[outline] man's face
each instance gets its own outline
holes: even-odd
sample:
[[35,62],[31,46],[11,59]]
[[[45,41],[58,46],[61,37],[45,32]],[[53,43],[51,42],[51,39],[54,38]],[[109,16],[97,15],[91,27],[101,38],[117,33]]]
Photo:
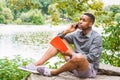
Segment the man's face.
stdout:
[[89,17],[86,15],[82,15],[78,24],[78,28],[83,29],[81,30],[86,30],[92,27],[92,23],[90,17]]

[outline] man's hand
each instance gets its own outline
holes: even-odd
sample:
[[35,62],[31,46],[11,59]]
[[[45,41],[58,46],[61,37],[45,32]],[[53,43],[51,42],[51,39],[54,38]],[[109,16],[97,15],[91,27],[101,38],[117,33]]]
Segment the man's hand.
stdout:
[[78,23],[72,23],[74,24],[70,25],[71,26],[67,28],[69,29],[64,30],[63,33],[64,34],[70,33],[75,31],[77,28]]

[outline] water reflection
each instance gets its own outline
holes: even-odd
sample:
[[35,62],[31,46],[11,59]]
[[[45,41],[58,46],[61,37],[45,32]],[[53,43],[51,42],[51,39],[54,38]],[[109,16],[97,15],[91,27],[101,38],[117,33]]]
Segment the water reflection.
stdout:
[[1,35],[0,40],[0,57],[6,56],[10,58],[12,58],[14,54],[15,55],[22,55],[24,57],[28,57],[35,58],[35,56],[37,60],[36,54],[37,55],[41,56],[40,53],[45,53],[42,51],[45,51],[49,45],[48,43],[50,39],[49,40],[50,36],[50,34],[48,38],[48,34],[50,33],[46,32],[45,33],[43,32],[38,32],[40,33],[36,32],[38,33],[31,33],[15,34],[5,35]]

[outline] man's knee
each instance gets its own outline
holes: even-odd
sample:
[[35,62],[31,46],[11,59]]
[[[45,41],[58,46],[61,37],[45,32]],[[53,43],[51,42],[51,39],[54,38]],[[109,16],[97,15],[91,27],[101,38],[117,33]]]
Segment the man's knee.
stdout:
[[76,54],[72,57],[71,62],[76,63],[80,63],[85,61],[87,59],[81,54]]

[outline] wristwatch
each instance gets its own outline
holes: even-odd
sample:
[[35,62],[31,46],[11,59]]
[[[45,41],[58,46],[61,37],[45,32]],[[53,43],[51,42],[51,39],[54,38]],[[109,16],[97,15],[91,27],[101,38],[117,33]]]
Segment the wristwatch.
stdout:
[[62,38],[63,39],[65,35],[64,33],[63,35],[63,31],[57,34],[60,38]]

